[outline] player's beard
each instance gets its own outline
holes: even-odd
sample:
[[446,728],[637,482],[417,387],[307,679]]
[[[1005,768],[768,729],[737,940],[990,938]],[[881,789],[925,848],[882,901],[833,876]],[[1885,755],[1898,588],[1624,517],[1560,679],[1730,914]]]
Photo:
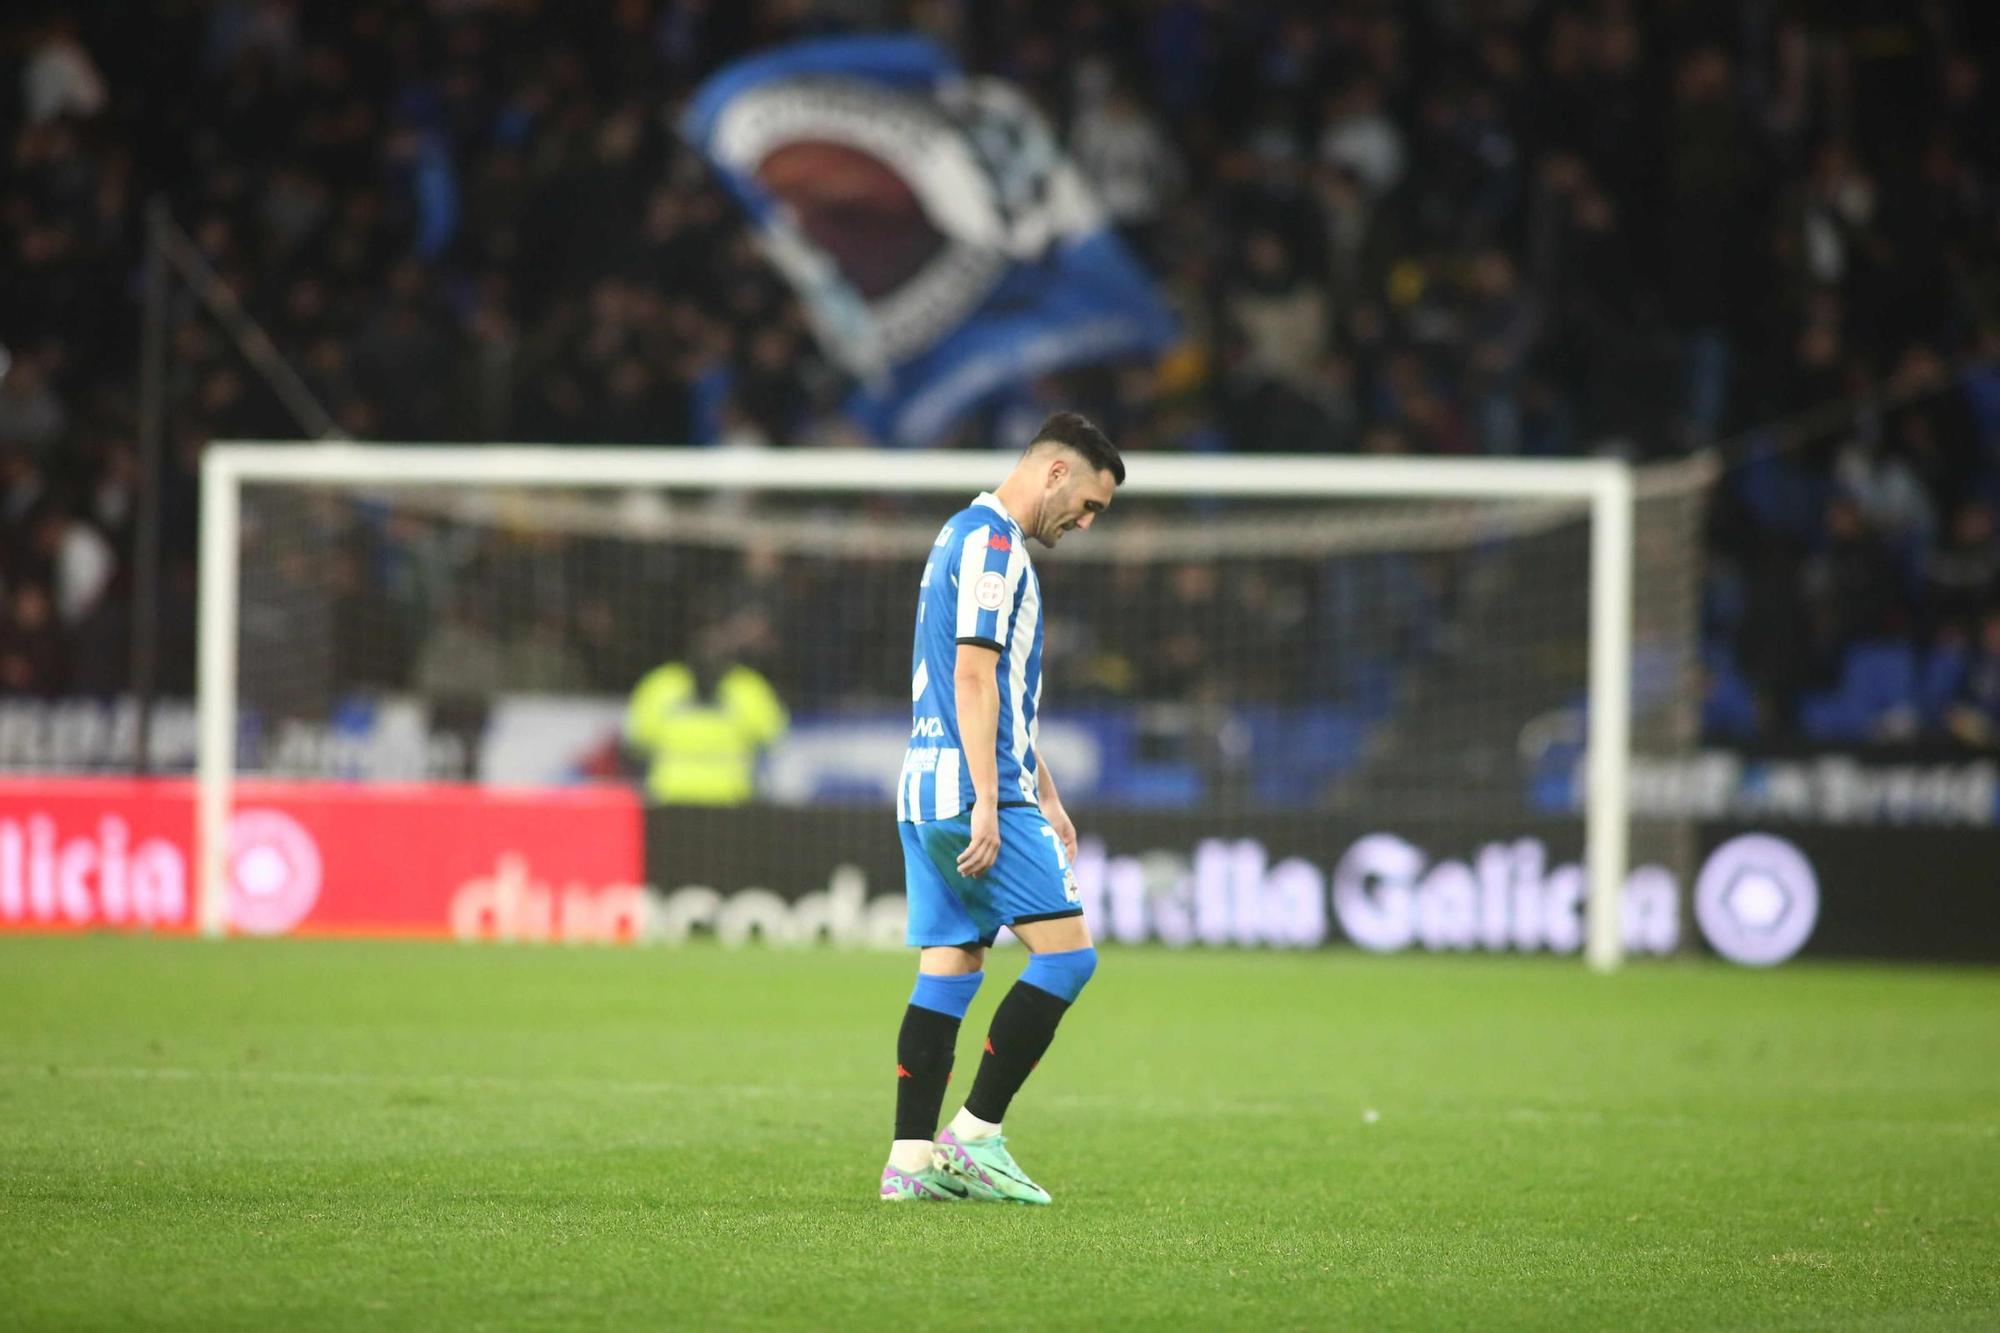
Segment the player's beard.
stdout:
[[1059,524],[1052,532],[1049,516],[1051,508],[1060,513],[1066,510],[1071,488],[1067,487],[1053,494],[1046,492],[1042,496],[1036,512],[1032,531],[1038,541],[1047,548],[1054,549],[1063,531]]
[[1038,542],[1051,549],[1056,543],[1047,530],[1047,516],[1050,505],[1050,496],[1045,492],[1038,504],[1033,523],[1029,530]]

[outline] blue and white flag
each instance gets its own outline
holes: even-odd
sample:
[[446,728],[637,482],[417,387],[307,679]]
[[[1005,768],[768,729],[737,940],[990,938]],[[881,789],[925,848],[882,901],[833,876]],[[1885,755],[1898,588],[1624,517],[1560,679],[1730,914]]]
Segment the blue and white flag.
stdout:
[[1164,349],[1174,334],[1173,320],[1144,271],[1108,226],[1093,196],[1033,105],[1011,84],[966,76],[941,47],[917,37],[857,37],[794,44],[728,66],[696,92],[683,129],[755,218],[768,253],[800,291],[825,351],[859,381],[853,411],[878,437],[901,444],[926,444],[995,393],[1048,371]]

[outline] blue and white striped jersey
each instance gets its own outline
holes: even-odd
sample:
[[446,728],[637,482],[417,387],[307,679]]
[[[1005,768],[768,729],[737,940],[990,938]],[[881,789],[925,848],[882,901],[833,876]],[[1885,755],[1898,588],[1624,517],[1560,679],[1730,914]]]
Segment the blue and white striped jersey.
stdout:
[[958,645],[978,643],[998,650],[999,715],[997,733],[998,792],[1000,805],[1038,805],[1036,734],[1042,670],[1043,628],[1039,588],[1019,525],[991,493],[981,493],[972,504],[949,519],[935,541],[921,582],[912,663],[913,726],[898,786],[897,819],[906,823],[952,818],[972,808],[974,793],[959,731],[954,686]]

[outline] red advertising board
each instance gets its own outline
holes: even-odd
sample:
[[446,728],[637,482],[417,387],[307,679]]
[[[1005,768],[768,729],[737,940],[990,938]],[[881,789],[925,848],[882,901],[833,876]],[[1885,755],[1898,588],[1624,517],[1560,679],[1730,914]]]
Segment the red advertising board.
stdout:
[[[643,833],[638,803],[623,789],[502,790],[451,784],[367,785],[239,782],[230,829],[230,927],[244,934],[350,934],[525,938],[616,939],[635,937],[643,911]],[[193,785],[185,780],[0,779],[0,930],[192,930],[197,922]]]

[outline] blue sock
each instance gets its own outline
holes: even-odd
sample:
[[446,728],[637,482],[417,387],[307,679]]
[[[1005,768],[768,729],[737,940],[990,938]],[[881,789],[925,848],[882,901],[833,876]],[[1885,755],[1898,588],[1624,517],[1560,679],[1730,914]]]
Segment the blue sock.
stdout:
[[919,974],[897,1038],[897,1090],[894,1137],[898,1140],[928,1140],[934,1135],[954,1060],[954,1051],[960,1023],[983,979],[983,972],[951,976]]
[[1035,954],[997,1009],[985,1045],[985,1053],[964,1107],[972,1115],[996,1125],[1002,1122],[1011,1101],[1048,1048],[1063,1017],[1092,975],[1096,962],[1096,949],[1088,947],[1071,951]]
[[909,1003],[957,1019],[963,1019],[983,980],[983,970],[966,974],[949,976],[919,973]]
[[1022,981],[1070,1003],[1075,1001],[1093,974],[1097,963],[1097,950],[1089,946],[1077,950],[1034,954],[1020,977]]

